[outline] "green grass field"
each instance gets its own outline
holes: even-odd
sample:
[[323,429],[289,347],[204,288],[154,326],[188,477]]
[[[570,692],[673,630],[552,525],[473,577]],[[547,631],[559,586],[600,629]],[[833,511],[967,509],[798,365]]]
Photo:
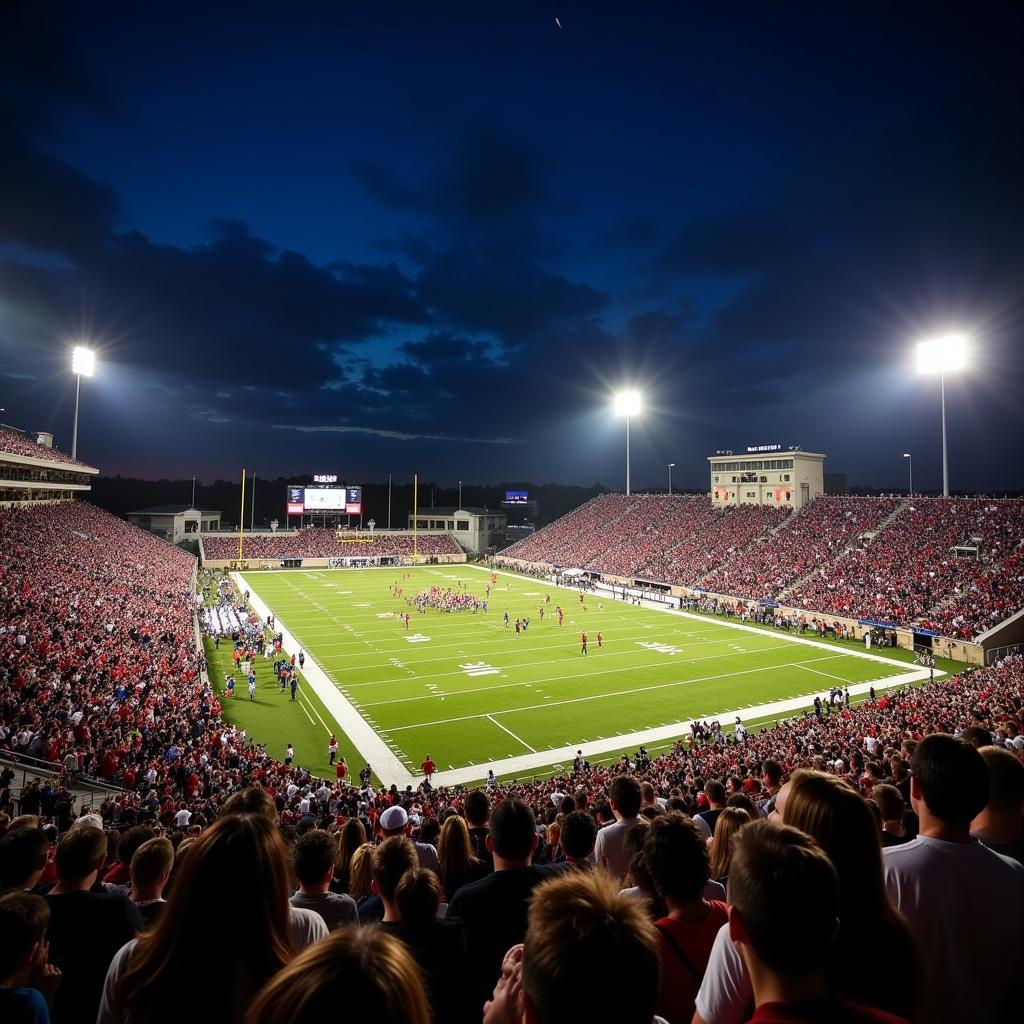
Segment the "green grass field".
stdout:
[[[457,588],[463,580],[469,592],[483,598],[491,576],[473,567],[442,566],[426,568],[249,573],[245,580],[411,772],[429,752],[441,770],[480,766],[527,754],[542,761],[545,752],[603,742],[604,754],[616,737],[827,690],[831,686],[887,679],[913,668],[854,657],[844,645],[806,646],[774,631],[764,635],[734,628],[726,620],[686,617],[587,595],[585,610],[576,591],[556,589],[530,578],[499,575],[486,613],[418,611],[390,593],[395,582],[410,596],[435,586]],[[280,757],[287,741],[295,744],[298,762],[321,772],[327,767],[326,732],[336,725],[310,685],[303,685],[294,705],[270,680],[270,666],[260,660],[257,704],[249,705],[243,680],[227,713]],[[502,621],[506,609],[511,619],[529,617],[529,628],[518,638]],[[337,734],[351,765],[361,757],[339,727]],[[580,632],[585,629],[590,637],[589,654],[580,654]],[[408,632],[394,614],[409,610],[412,618]],[[566,614],[561,628],[554,613],[558,604]],[[752,711],[747,723],[766,721]]]

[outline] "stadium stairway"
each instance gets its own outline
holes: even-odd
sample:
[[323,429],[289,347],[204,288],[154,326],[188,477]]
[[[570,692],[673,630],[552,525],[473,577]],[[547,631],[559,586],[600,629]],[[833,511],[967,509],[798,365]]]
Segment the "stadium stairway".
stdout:
[[[62,765],[28,756],[3,754],[0,758],[0,768],[9,767],[16,773],[11,785],[12,794],[19,793],[31,782],[50,782],[57,786],[61,783],[64,773]],[[74,801],[82,807],[100,802],[108,796],[122,793],[121,787],[90,776],[76,775],[65,780],[68,791]]]
[[[839,550],[829,562],[815,565],[809,572],[794,580],[779,593],[777,600],[781,603],[785,604],[791,592],[818,573],[824,568],[835,564],[858,545],[861,535],[852,539],[844,548]],[[866,531],[871,534],[868,544],[873,543],[875,537],[882,533],[900,516],[910,507],[909,501],[902,501],[871,531]]]

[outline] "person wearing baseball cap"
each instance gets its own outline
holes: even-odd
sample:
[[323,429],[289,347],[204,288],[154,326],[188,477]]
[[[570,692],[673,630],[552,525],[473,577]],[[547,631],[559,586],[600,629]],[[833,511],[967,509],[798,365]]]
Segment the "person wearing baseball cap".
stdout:
[[[412,824],[405,808],[400,805],[394,805],[383,811],[378,820],[378,827],[382,839],[403,835],[412,837]],[[414,841],[415,846],[420,866],[434,871],[439,874],[440,867],[436,849],[433,845]]]

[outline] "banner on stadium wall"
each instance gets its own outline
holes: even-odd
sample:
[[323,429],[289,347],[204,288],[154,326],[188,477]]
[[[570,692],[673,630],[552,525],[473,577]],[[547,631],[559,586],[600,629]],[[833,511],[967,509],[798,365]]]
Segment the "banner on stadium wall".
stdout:
[[[872,620],[858,620],[858,625],[872,627],[894,630],[902,628],[892,623]],[[937,636],[941,634],[933,634]]]
[[940,632],[920,627],[913,627],[913,634],[927,636],[935,638],[943,636]]
[[780,603],[768,600],[759,600],[758,604],[763,607],[770,607],[775,608],[780,607]]

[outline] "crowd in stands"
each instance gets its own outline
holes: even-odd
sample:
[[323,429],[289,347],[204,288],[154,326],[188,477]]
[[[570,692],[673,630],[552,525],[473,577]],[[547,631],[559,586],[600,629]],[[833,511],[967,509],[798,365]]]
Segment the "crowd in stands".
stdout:
[[[1021,657],[851,706],[844,701],[757,732],[709,730],[663,754],[588,766],[582,754],[566,776],[476,789],[372,785],[370,777],[322,779],[279,761],[220,719],[218,702],[201,678],[192,632],[194,560],[189,556],[85,504],[0,511],[0,750],[63,759],[118,783],[123,791],[73,821],[49,815],[36,792],[20,793],[19,817],[0,809],[0,1017],[4,1022],[128,1024],[176,1019],[189,1012],[230,1024],[310,1024],[338,1014],[390,1022],[550,1022],[579,1019],[624,1022],[988,1022],[1011,1016],[1024,957],[1024,665]],[[243,633],[263,631],[229,591],[217,597],[245,618]]]
[[[381,556],[397,556],[412,557],[414,550],[413,533],[376,533],[343,534],[348,540],[339,540],[335,530],[322,528],[307,528],[292,534],[246,534],[243,539],[243,555],[244,559],[317,558],[375,558]],[[421,556],[462,555],[462,550],[449,533],[420,533],[416,539],[416,550]],[[205,559],[237,559],[239,546],[237,537],[203,537]]]
[[820,497],[796,514],[785,508],[751,505],[718,509],[706,495],[602,495],[542,530],[502,551],[502,563],[575,567],[750,599],[776,601],[818,613],[932,628],[955,639],[970,640],[1024,606],[1024,501],[993,499],[898,499],[890,497]]
[[81,466],[85,464],[58,449],[38,444],[32,437],[12,430],[0,428],[0,452],[9,454],[34,458],[71,465]]
[[830,563],[852,542],[866,532],[874,530],[896,507],[895,499],[821,496],[777,531],[760,539],[744,551],[742,558],[724,562],[702,578],[702,586],[710,591],[751,598],[777,600],[787,587],[819,566]]

